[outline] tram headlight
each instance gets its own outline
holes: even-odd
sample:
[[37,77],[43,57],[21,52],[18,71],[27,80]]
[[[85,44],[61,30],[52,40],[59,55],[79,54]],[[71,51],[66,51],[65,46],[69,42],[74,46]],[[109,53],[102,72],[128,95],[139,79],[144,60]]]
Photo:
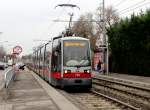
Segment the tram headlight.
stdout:
[[87,73],[90,73],[90,70],[87,70]]
[[84,73],[91,73],[91,70],[84,70]]
[[64,73],[67,73],[67,70],[64,70]]
[[71,73],[71,70],[64,70],[64,73]]

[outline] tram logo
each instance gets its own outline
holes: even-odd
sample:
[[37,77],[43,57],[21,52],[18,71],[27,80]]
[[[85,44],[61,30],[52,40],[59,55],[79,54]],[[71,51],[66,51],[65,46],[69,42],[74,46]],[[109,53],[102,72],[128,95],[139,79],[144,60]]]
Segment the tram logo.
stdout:
[[80,77],[80,74],[75,74],[76,77]]

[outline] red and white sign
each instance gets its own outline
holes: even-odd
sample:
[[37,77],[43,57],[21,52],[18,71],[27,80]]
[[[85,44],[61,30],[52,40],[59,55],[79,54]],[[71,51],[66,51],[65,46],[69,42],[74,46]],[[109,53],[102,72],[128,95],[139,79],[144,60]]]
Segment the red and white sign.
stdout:
[[13,54],[20,54],[22,51],[22,47],[20,46],[15,46],[13,49]]

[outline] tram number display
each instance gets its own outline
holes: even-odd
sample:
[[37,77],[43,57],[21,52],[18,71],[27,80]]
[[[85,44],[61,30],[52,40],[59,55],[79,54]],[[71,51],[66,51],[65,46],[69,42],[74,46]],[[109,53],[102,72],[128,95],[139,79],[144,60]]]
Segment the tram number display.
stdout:
[[66,42],[65,41],[64,46],[68,47],[69,46],[77,46],[82,47],[86,45],[86,43],[84,42]]

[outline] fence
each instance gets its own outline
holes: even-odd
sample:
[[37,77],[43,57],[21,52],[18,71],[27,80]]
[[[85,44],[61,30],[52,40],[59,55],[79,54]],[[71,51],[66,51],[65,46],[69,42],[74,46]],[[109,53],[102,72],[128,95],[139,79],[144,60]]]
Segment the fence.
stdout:
[[15,68],[13,68],[9,69],[7,72],[6,70],[4,81],[5,79],[5,88],[6,94],[6,98],[8,98],[9,94],[9,92],[10,86],[13,81],[15,78]]

